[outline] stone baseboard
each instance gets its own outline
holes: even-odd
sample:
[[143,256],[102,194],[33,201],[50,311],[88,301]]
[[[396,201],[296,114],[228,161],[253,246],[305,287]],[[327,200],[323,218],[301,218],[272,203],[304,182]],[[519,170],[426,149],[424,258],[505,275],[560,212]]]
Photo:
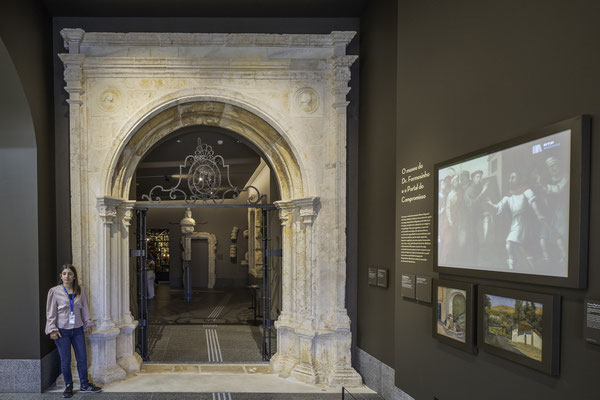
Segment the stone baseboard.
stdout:
[[0,359],[0,392],[5,393],[40,393],[42,388],[41,377],[41,359]]
[[395,372],[393,368],[385,364],[361,349],[356,347],[356,369],[362,377],[366,386],[375,391],[386,400],[414,400],[412,397],[395,386]]

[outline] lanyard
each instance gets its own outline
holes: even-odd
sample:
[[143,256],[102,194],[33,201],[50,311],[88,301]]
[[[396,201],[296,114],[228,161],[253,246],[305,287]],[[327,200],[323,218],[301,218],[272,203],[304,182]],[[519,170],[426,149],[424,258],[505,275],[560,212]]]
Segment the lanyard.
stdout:
[[71,296],[68,292],[63,283],[63,288],[69,299],[70,305],[70,309],[72,314],[74,310],[74,302],[75,296],[74,292],[71,298]]

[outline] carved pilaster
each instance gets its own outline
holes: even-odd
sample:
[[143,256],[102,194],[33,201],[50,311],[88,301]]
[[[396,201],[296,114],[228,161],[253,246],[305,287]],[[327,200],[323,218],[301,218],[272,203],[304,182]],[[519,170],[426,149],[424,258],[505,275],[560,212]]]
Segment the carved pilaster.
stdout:
[[98,272],[96,278],[96,299],[95,303],[99,305],[101,315],[97,316],[99,320],[97,327],[98,330],[108,330],[114,328],[115,325],[111,317],[111,256],[112,250],[111,246],[112,238],[112,225],[117,221],[117,206],[121,203],[121,199],[105,197],[97,197],[97,207],[99,218],[99,227],[97,248],[98,256]]
[[87,184],[86,176],[87,171],[86,158],[86,150],[83,145],[82,132],[81,112],[83,88],[83,74],[82,67],[85,59],[85,55],[75,54],[58,54],[65,67],[64,76],[66,83],[65,89],[69,94],[67,101],[69,105],[70,151],[69,152],[71,169],[70,178],[71,200],[71,220],[73,264],[81,266],[82,270],[89,270],[88,260],[83,249],[82,235],[89,230],[88,218],[82,217],[88,213]]
[[316,273],[314,264],[313,253],[313,241],[312,226],[317,214],[317,204],[318,200],[315,196],[307,199],[299,204],[300,209],[299,214],[303,226],[305,246],[304,245],[305,256],[304,254],[306,268],[305,269],[305,279],[307,283],[304,294],[305,314],[305,320],[303,324],[303,328],[314,328],[314,322],[316,315],[316,310],[313,300],[316,296],[317,286],[315,276]]
[[[122,203],[121,199],[106,197],[97,197],[96,206],[99,218],[98,225],[97,245],[98,265],[91,288],[94,295],[91,302],[99,311],[96,320],[96,328],[89,337],[92,363],[90,373],[94,381],[104,383],[124,378],[126,372],[116,363],[117,357],[117,337],[120,333],[120,329],[116,325],[112,317],[117,310],[112,307],[112,301],[114,282],[118,282],[118,276],[114,276],[117,268],[112,268],[114,263],[119,259],[117,255],[119,246],[118,217],[117,207]],[[116,286],[120,291],[120,285]]]
[[140,370],[142,361],[140,356],[135,351],[135,340],[134,335],[138,322],[134,320],[130,310],[130,299],[129,295],[130,287],[129,275],[130,263],[130,258],[128,253],[129,245],[129,231],[134,211],[135,201],[123,201],[118,207],[118,217],[120,233],[119,260],[117,273],[120,278],[120,285],[116,285],[118,289],[117,297],[119,306],[119,316],[116,322],[120,332],[116,340],[116,359],[119,366],[127,372],[135,372]]
[[133,323],[134,319],[130,310],[130,299],[129,295],[130,287],[130,276],[129,272],[130,266],[130,257],[127,250],[129,249],[129,234],[131,223],[133,217],[135,201],[123,201],[119,207],[120,233],[121,239],[119,268],[120,278],[120,314],[119,323]]

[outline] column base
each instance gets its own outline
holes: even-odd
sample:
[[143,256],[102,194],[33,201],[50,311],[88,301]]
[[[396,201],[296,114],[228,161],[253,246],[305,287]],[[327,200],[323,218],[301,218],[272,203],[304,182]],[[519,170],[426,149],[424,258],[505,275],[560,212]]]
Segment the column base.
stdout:
[[139,372],[141,368],[142,362],[141,356],[135,352],[134,354],[129,356],[120,358],[117,362],[119,366],[127,372]]
[[137,321],[133,321],[120,324],[118,326],[120,333],[117,339],[117,363],[127,372],[136,372],[140,371],[142,360],[140,356],[134,350],[134,333],[138,323]]
[[311,384],[315,384],[319,383],[319,379],[314,367],[314,366],[307,363],[301,362],[296,365],[292,370],[290,375],[295,378],[302,382]]
[[[291,376],[303,382],[311,384],[323,384],[336,387],[342,386],[351,387],[357,387],[362,385],[362,377],[351,367],[350,342],[350,331],[346,329],[329,331],[301,328],[301,323],[294,327],[280,322],[277,329],[278,335],[278,351],[271,360],[271,364],[274,371],[284,378]],[[305,328],[313,324],[304,324]]]
[[115,363],[114,365],[105,367],[103,366],[92,366],[89,373],[92,381],[97,384],[105,384],[126,378],[126,374],[125,370]]
[[94,331],[89,337],[91,353],[90,355],[91,363],[89,370],[89,374],[93,382],[99,384],[104,384],[125,378],[126,374],[125,370],[116,363],[116,354],[117,346],[116,339],[120,332],[118,328]]
[[356,387],[362,386],[363,383],[362,378],[353,368],[350,367],[346,368],[342,368],[336,369],[329,375],[328,380],[328,385],[333,386]]

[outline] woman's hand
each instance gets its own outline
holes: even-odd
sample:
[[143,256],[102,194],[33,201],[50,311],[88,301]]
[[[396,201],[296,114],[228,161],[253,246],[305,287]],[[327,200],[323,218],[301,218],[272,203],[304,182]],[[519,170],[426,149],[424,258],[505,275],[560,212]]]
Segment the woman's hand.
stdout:
[[50,333],[50,338],[54,340],[60,338],[58,337],[62,337],[59,331],[54,331]]
[[93,327],[89,326],[86,328],[85,329],[86,334],[89,334],[87,335],[91,334],[92,330],[92,328]]

